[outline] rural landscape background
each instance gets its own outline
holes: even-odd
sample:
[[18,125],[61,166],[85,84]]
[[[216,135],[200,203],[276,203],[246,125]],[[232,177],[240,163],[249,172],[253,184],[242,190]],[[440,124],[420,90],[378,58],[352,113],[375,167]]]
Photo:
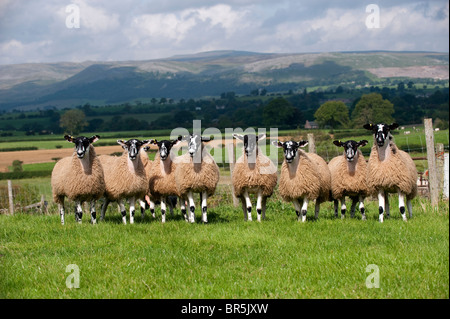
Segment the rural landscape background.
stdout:
[[[0,50],[3,54],[0,64],[0,297],[6,299],[64,298],[191,299],[449,299],[449,201],[443,193],[445,177],[439,174],[439,205],[431,205],[428,186],[427,142],[424,131],[424,119],[432,118],[435,145],[442,145],[444,151],[434,154],[438,163],[443,163],[449,148],[449,52],[441,47],[419,46],[423,34],[412,27],[415,21],[427,21],[436,28],[434,33],[424,26],[430,40],[448,39],[448,27],[442,29],[441,22],[448,21],[448,2],[433,1],[427,6],[380,3],[382,26],[370,31],[365,8],[351,9],[347,2],[335,10],[345,16],[350,25],[330,24],[325,18],[334,17],[332,9],[322,11],[310,3],[311,19],[321,16],[321,29],[301,31],[321,37],[322,41],[306,41],[306,35],[298,36],[287,31],[298,20],[288,9],[303,11],[290,1],[282,1],[281,6],[263,3],[242,7],[231,3],[197,7],[188,1],[171,13],[173,2],[158,8],[160,25],[168,29],[157,34],[125,31],[127,22],[155,21],[146,16],[125,19],[114,11],[119,4],[101,5],[74,1],[75,7],[80,7],[81,28],[68,28],[66,17],[75,12],[58,7],[57,17],[50,25],[63,23],[63,30],[35,31],[36,39],[53,34],[54,40],[42,45],[19,37],[21,26],[11,18],[1,20]],[[319,219],[313,217],[313,205],[309,205],[306,223],[298,223],[292,204],[283,201],[276,190],[268,202],[266,220],[260,222],[244,222],[241,207],[233,204],[228,148],[223,145],[232,139],[225,129],[265,129],[268,134],[267,143],[262,149],[280,168],[283,158],[282,150],[271,151],[269,144],[272,138],[302,140],[313,134],[317,153],[327,161],[343,152],[333,144],[334,140],[368,140],[369,144],[361,149],[367,160],[373,143],[372,133],[362,128],[365,123],[400,123],[399,129],[392,132],[396,145],[413,157],[419,176],[419,194],[413,201],[413,217],[403,222],[399,213],[397,196],[390,195],[391,217],[379,224],[377,197],[366,198],[366,222],[357,211],[355,217],[335,218],[332,202],[322,204]],[[220,166],[220,180],[216,192],[208,201],[208,225],[202,225],[197,207],[197,224],[185,223],[178,207],[163,225],[159,205],[154,219],[147,210],[142,217],[137,210],[135,225],[124,225],[115,204],[111,204],[104,221],[91,226],[86,208],[82,224],[75,223],[73,203],[67,202],[66,225],[61,226],[56,205],[52,201],[50,178],[55,162],[73,153],[73,144],[65,142],[63,135],[85,136],[100,135],[100,140],[94,144],[97,154],[120,155],[123,151],[116,139],[169,139],[175,128],[193,129],[194,120],[201,120],[201,129],[218,128],[223,138],[209,142],[207,148]],[[260,26],[269,34],[276,29],[273,50],[263,49],[257,44],[271,37],[258,35],[253,20],[255,16],[267,18]],[[19,2],[0,4],[0,19],[6,11],[21,22],[24,3]],[[418,39],[392,26],[399,8],[411,14],[409,18],[399,17]],[[81,45],[68,56],[70,38],[85,44],[86,37],[99,46],[91,52]],[[74,288],[67,284],[70,264],[80,270],[80,286]],[[173,43],[154,57],[149,48],[153,42],[147,37]],[[367,34],[354,36],[354,43],[331,31],[333,27],[340,31],[359,29]],[[379,286],[374,288],[367,284],[374,267],[379,270]],[[210,44],[191,49],[191,32]],[[36,10],[37,16],[47,14],[57,5],[52,1]],[[12,181],[14,214],[10,214],[7,180]],[[246,28],[240,34],[232,25],[247,18]],[[306,50],[287,45],[290,39],[301,40]],[[242,143],[235,143],[236,158],[242,154]],[[157,151],[154,145],[147,154],[152,161]],[[252,36],[251,46],[242,45],[246,36]],[[333,49],[324,49],[321,45],[326,38]],[[147,49],[148,57],[136,52],[137,48]],[[219,35],[228,46],[213,41]],[[360,10],[363,18],[351,23]],[[172,18],[178,27],[171,34]],[[123,48],[134,48],[133,53],[125,54]],[[24,24],[29,29],[34,22],[32,18]],[[271,137],[270,128],[276,128],[278,134]],[[403,37],[408,45],[394,41]],[[22,51],[30,47],[28,58]],[[10,49],[21,48],[16,55]],[[117,52],[110,50],[114,42]]]

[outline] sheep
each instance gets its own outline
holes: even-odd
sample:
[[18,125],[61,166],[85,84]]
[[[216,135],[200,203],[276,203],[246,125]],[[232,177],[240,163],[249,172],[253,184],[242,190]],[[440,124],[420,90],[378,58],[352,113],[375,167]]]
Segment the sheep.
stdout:
[[257,212],[257,221],[261,223],[261,216],[265,219],[266,204],[267,198],[271,196],[277,183],[277,168],[268,157],[263,154],[257,145],[258,141],[263,141],[266,137],[265,133],[257,136],[254,134],[241,135],[234,132],[233,137],[244,142],[244,152],[235,163],[234,169],[232,175],[232,183],[235,194],[235,196],[241,200],[244,217],[244,220],[252,221],[252,206],[249,194],[256,194],[257,198],[256,208]]
[[345,197],[348,196],[352,198],[351,217],[354,217],[355,209],[357,202],[359,201],[359,208],[363,220],[366,220],[364,201],[369,192],[366,179],[367,171],[367,164],[362,152],[357,148],[365,146],[368,142],[367,140],[362,140],[358,142],[351,140],[344,142],[336,139],[333,144],[344,149],[344,154],[331,159],[328,165],[331,175],[331,196],[334,202],[335,217],[338,217],[338,199],[341,203],[341,217],[344,218],[346,212]]
[[[272,141],[273,145],[283,149],[285,158],[281,167],[280,177],[278,191],[282,198],[286,201],[293,203],[299,221],[306,222],[307,207],[310,200],[315,200],[315,218],[318,218],[321,203],[329,200],[329,196],[331,185],[331,175],[328,167],[325,161],[318,155],[314,153],[307,153],[298,148],[308,145],[308,141],[303,140],[298,142],[292,141],[280,142],[282,141]],[[303,201],[300,207],[299,200]]]
[[374,136],[374,144],[369,158],[367,176],[369,187],[371,187],[378,196],[379,208],[379,221],[383,223],[384,212],[386,211],[388,218],[389,214],[388,193],[398,193],[399,201],[399,209],[403,220],[407,221],[405,210],[405,197],[410,219],[412,216],[412,209],[411,200],[417,195],[417,170],[411,157],[406,152],[399,150],[394,142],[391,131],[399,127],[397,123],[389,124],[380,123],[376,124],[364,124],[364,128],[373,132]]
[[[149,208],[153,218],[155,218],[155,204],[154,199],[151,195],[148,188],[146,195],[143,199],[139,199],[139,203],[141,208],[141,215],[142,219],[144,219],[145,213],[146,208]],[[141,148],[140,153],[141,160],[144,166],[144,169],[146,173],[147,181],[149,181],[151,169],[154,162],[150,160],[147,154],[150,148],[149,146],[146,146]],[[150,140],[151,144],[153,140]]]
[[124,204],[124,199],[129,199],[130,209],[130,224],[134,224],[135,203],[136,199],[144,198],[148,189],[148,182],[143,162],[139,154],[140,148],[151,142],[148,140],[141,141],[137,139],[131,139],[125,142],[122,140],[117,140],[117,143],[123,147],[124,151],[121,157],[105,155],[98,156],[103,166],[106,188],[104,193],[105,201],[102,206],[101,219],[103,220],[109,202],[113,201],[117,201],[122,215],[122,221],[126,225],[126,212]]
[[211,141],[210,137],[203,137],[198,134],[191,134],[182,138],[188,142],[188,152],[175,158],[174,161],[176,163],[175,174],[175,180],[181,201],[181,210],[183,215],[186,215],[185,201],[187,198],[189,205],[189,222],[195,223],[195,204],[193,198],[193,193],[200,193],[202,212],[202,219],[203,223],[207,223],[207,198],[213,195],[217,186],[219,179],[219,169],[213,158],[204,147],[204,143]]
[[64,225],[64,216],[65,212],[64,203],[64,197],[76,202],[76,207],[75,218],[77,222],[82,223],[82,203],[86,201],[90,201],[91,223],[96,225],[96,214],[95,203],[103,194],[105,190],[105,183],[103,169],[92,144],[100,138],[97,134],[89,138],[82,136],[75,138],[69,135],[63,136],[67,141],[75,144],[75,150],[72,156],[63,158],[56,163],[52,171],[51,180],[53,199],[58,205],[62,225]]
[[[152,144],[157,145],[159,150],[155,157],[153,164],[150,169],[149,174],[149,191],[152,198],[161,200],[161,208],[162,222],[165,223],[166,204],[169,196],[179,196],[177,186],[175,180],[175,163],[172,161],[171,148],[181,141],[182,137],[180,134],[177,139],[171,140],[160,140],[162,141],[153,140]],[[172,201],[168,201],[172,212],[173,206]],[[187,218],[185,210],[183,214],[186,220]]]

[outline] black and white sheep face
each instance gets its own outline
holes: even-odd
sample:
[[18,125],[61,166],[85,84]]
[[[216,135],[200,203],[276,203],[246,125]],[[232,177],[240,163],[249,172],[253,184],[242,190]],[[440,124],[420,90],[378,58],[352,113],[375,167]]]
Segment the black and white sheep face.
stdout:
[[158,141],[156,140],[152,141],[152,143],[158,146],[160,156],[161,160],[165,161],[168,157],[170,154],[172,147],[181,141],[182,137],[183,136],[179,136],[177,139],[173,140],[166,140]]
[[141,148],[141,147],[146,145],[150,142],[149,140],[145,140],[141,141],[137,139],[131,139],[125,142],[122,140],[117,140],[117,143],[121,145],[124,149],[128,151],[128,155],[130,160],[134,161],[137,157]]
[[252,156],[253,153],[257,147],[258,141],[265,139],[266,135],[264,134],[260,134],[257,136],[254,134],[250,134],[242,135],[234,133],[233,137],[240,140],[244,142],[244,149],[246,156]]
[[202,142],[208,142],[212,139],[208,137],[203,137],[197,134],[192,134],[183,138],[188,142],[188,151],[191,157],[195,157],[194,156],[200,148],[201,149]]
[[287,163],[292,163],[297,154],[298,148],[300,147],[304,147],[308,145],[308,141],[303,140],[298,142],[292,141],[285,141],[287,142],[276,141],[272,142],[273,144],[274,145],[280,148],[283,148],[284,156]]
[[379,123],[377,124],[366,124],[363,126],[365,129],[370,130],[373,132],[375,140],[378,146],[378,147],[382,147],[386,141],[386,140],[390,140],[393,136],[389,132],[395,129],[399,126],[396,122],[390,125],[383,123]]
[[64,138],[69,142],[71,142],[75,144],[75,148],[77,155],[78,158],[80,159],[84,158],[85,155],[88,154],[90,145],[91,144],[97,141],[100,137],[97,135],[95,135],[90,138],[89,138],[82,136],[75,138],[69,135],[65,135]]
[[347,162],[352,162],[355,158],[355,154],[356,156],[357,152],[358,147],[362,147],[366,145],[368,142],[367,140],[362,140],[359,142],[357,142],[353,140],[349,140],[345,142],[341,142],[340,140],[337,140],[332,143],[339,147],[344,147],[344,150]]

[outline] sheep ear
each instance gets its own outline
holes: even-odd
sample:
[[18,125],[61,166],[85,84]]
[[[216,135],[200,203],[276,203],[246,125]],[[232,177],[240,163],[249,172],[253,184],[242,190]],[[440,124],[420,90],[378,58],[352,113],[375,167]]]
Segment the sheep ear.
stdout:
[[263,134],[260,134],[257,136],[257,140],[260,141],[265,139],[266,138],[266,134],[265,133],[261,133]]
[[362,127],[368,130],[373,130],[373,124],[366,124]]
[[366,140],[361,140],[358,144],[358,146],[363,147],[368,144],[368,141]]
[[182,140],[185,141],[189,141],[190,140],[190,136],[188,135],[186,135],[182,137]]
[[72,142],[73,143],[74,142],[74,138],[70,135],[65,135],[64,137],[68,142]]
[[181,136],[178,137],[178,138],[171,141],[172,146],[174,146],[178,144],[181,140],[180,138]]
[[177,139],[178,139],[180,142],[183,138],[180,134]]
[[308,141],[304,140],[297,142],[297,145],[300,147],[304,147],[308,145]]
[[399,127],[399,124],[398,123],[394,123],[390,125],[389,124],[389,129],[392,130],[393,130]]
[[237,139],[242,140],[244,140],[244,136],[236,133],[233,133],[232,136]]
[[335,140],[334,142],[333,140],[333,144],[339,147],[341,147],[343,143],[339,140]]
[[277,146],[277,147],[281,148],[283,147],[283,143],[281,141],[277,140],[278,141],[272,141],[272,145]]
[[119,139],[118,141],[117,139],[117,143],[123,147],[125,149],[127,149],[127,147],[124,141]]
[[155,138],[154,140],[151,140],[151,144],[156,145],[158,144],[158,142]]
[[100,136],[96,135],[92,136],[90,139],[89,137],[89,141],[91,144],[99,140]]

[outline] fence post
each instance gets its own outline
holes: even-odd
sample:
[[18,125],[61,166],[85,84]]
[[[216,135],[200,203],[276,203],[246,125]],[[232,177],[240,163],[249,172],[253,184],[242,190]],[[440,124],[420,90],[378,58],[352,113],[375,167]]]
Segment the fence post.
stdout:
[[12,215],[14,214],[14,206],[13,195],[12,184],[11,180],[8,180],[7,182],[8,186],[8,190],[9,204],[9,214]]
[[316,151],[314,135],[313,133],[309,133],[307,134],[308,142],[308,152],[311,153],[316,153]]
[[234,188],[232,184],[232,178],[234,169],[235,161],[235,154],[234,139],[232,138],[231,142],[227,143],[226,142],[228,154],[228,160],[230,169],[231,189],[232,197],[233,201],[233,205],[236,207],[238,206],[239,202],[238,198],[235,195]]
[[432,118],[427,118],[429,119],[424,119],[425,132],[427,152],[428,170],[429,176],[429,180],[430,198],[432,206],[436,207],[438,204],[439,195],[438,188],[438,181],[436,169],[436,162],[434,142],[434,135],[432,123]]
[[444,145],[441,143],[437,143],[436,146],[436,164],[437,180],[437,184],[438,194],[439,194],[443,191],[444,177]]

